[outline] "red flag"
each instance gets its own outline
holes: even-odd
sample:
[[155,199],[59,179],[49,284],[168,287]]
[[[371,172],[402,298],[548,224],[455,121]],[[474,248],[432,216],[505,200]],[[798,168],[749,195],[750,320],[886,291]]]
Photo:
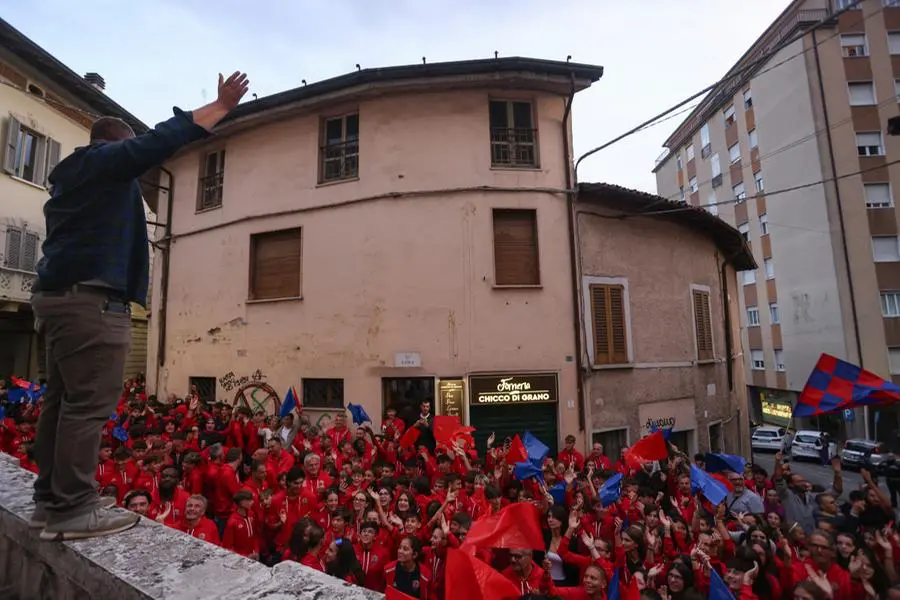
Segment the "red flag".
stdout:
[[628,466],[633,469],[639,468],[645,463],[664,459],[668,457],[668,450],[664,436],[663,431],[657,431],[641,439],[628,449],[625,454],[625,461]]
[[398,442],[400,447],[405,449],[413,447],[416,442],[420,436],[421,432],[417,427],[411,427],[405,431],[403,435]]
[[541,515],[539,509],[530,502],[520,502],[509,505],[496,514],[476,521],[471,527],[462,546],[463,549],[470,548],[482,549],[497,548],[506,548],[544,550],[545,546],[541,524]]
[[445,570],[445,600],[517,600],[522,595],[514,583],[484,562],[459,550],[451,548],[447,552],[447,560]]
[[640,600],[641,596],[637,577],[631,577],[629,585],[625,594],[621,600]]
[[717,480],[727,487],[729,492],[733,492],[734,488],[733,484],[729,481],[727,477],[721,473],[706,473],[711,477]]
[[405,594],[401,592],[392,586],[387,588],[385,592],[385,596],[386,600],[417,600],[411,596]]
[[528,461],[528,457],[527,452],[518,434],[513,439],[505,459],[507,464],[514,464],[518,462],[524,462]]
[[453,433],[462,426],[459,416],[434,416],[434,423],[433,432],[435,440],[438,444],[442,444],[446,446],[450,446]]

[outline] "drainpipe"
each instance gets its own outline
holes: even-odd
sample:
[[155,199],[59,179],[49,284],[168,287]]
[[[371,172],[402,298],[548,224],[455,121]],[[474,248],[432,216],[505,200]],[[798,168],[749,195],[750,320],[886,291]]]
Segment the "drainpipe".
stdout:
[[582,349],[580,296],[581,290],[578,261],[578,256],[575,213],[576,209],[576,200],[575,183],[572,171],[568,128],[572,105],[576,91],[575,86],[574,74],[571,74],[571,90],[566,102],[562,123],[563,153],[565,169],[565,181],[567,204],[571,278],[572,278],[573,308],[574,317],[573,324],[576,351],[575,356],[579,431],[584,431],[586,424],[584,391]]
[[735,258],[735,254],[731,259],[725,258],[721,264],[720,273],[721,290],[723,309],[725,351],[726,357],[726,369],[729,391],[734,391],[734,378],[733,359],[732,355],[733,347],[732,330],[730,324],[730,305],[728,298],[727,265]]
[[160,305],[156,313],[158,321],[158,344],[157,351],[158,359],[156,369],[156,378],[157,394],[159,393],[160,381],[160,374],[166,358],[167,305],[169,282],[170,260],[172,245],[172,229],[174,198],[174,179],[172,173],[163,166],[159,169],[166,174],[168,178],[167,204],[164,240],[166,244],[163,250],[160,281]]
[[[812,42],[816,67],[819,91],[822,108],[831,172],[831,177],[834,182],[834,188],[840,232],[842,253],[848,281],[850,305],[854,330],[855,344],[859,366],[864,369],[864,361],[859,330],[859,321],[853,279],[849,255],[840,187],[837,181],[836,162],[830,124],[817,40],[816,30],[812,29]],[[863,408],[864,418],[864,428],[866,439],[870,439],[869,413],[868,406]]]

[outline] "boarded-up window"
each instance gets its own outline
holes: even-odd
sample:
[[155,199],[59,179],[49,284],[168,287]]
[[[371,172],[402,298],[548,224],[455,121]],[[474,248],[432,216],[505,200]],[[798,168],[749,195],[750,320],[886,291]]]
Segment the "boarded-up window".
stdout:
[[714,358],[709,291],[693,290],[692,295],[693,299],[695,327],[698,360],[711,360]]
[[302,380],[303,406],[313,408],[344,409],[344,400],[343,379],[314,379],[304,378]]
[[493,214],[495,274],[495,285],[540,285],[540,279],[536,211],[515,209],[494,209]]
[[625,289],[623,285],[617,284],[596,284],[590,286],[591,306],[591,313],[593,321],[594,365],[625,364],[629,362],[628,358],[627,325],[625,305]]
[[254,300],[285,298],[295,298],[301,296],[301,228],[290,229],[251,235],[250,262],[250,282],[249,299]]

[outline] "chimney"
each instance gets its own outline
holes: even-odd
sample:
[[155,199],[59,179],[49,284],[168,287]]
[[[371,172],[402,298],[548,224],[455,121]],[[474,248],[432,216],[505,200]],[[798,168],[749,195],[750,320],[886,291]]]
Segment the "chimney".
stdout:
[[103,77],[97,73],[93,72],[89,72],[84,75],[85,81],[91,85],[96,89],[100,91],[104,91],[105,87],[105,81]]

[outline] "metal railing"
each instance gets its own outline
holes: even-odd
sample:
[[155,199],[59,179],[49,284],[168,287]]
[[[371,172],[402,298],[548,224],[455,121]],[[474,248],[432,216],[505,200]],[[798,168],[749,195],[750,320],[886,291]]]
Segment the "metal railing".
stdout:
[[200,195],[198,201],[198,210],[202,210],[220,207],[223,202],[224,172],[220,171],[216,173],[200,178]]
[[531,128],[491,128],[491,154],[492,166],[532,168],[537,167],[537,157],[536,130]]
[[321,181],[325,182],[358,177],[359,169],[359,144],[358,139],[346,142],[331,144],[320,147],[320,175]]
[[30,300],[33,286],[36,280],[36,273],[24,271],[3,266],[0,266],[0,298],[21,301],[26,301]]

